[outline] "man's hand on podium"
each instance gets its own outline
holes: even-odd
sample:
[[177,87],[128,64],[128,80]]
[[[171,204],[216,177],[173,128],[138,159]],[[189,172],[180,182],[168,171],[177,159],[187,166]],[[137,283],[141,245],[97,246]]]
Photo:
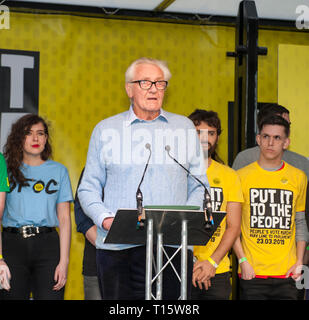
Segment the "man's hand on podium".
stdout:
[[113,222],[114,218],[112,217],[108,218],[106,218],[103,220],[102,227],[106,230],[108,231],[110,228]]

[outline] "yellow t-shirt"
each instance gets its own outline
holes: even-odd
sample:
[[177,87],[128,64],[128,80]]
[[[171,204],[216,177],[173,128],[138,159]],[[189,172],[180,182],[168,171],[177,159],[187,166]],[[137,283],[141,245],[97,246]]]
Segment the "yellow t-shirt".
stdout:
[[[213,160],[207,170],[207,175],[211,190],[211,196],[213,215],[220,211],[226,212],[227,202],[243,202],[243,197],[241,187],[240,180],[236,172],[229,167]],[[201,261],[206,260],[211,256],[218,246],[226,229],[226,217],[225,217],[215,232],[213,236],[205,246],[194,246],[194,255]],[[222,273],[230,271],[230,261],[227,254],[221,261],[215,273]]]
[[242,223],[241,228],[242,236],[241,240],[245,255],[248,261],[252,266],[257,276],[283,276],[296,261],[295,220],[295,213],[305,211],[305,204],[307,181],[306,175],[300,170],[284,162],[284,167],[280,170],[272,172],[263,169],[255,162],[237,171],[240,178],[245,202],[242,209]]

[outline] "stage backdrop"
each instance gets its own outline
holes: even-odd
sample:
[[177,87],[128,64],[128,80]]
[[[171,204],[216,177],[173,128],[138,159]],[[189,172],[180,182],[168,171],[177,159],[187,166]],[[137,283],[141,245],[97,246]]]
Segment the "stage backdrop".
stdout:
[[[219,145],[219,155],[227,162],[227,113],[228,101],[234,101],[234,59],[226,57],[226,51],[234,51],[235,28],[223,26],[199,26],[152,22],[143,22],[82,17],[59,13],[55,14],[10,11],[10,29],[0,30],[0,81],[0,112],[6,126],[18,113],[37,112],[49,120],[52,126],[51,134],[55,160],[64,164],[69,170],[74,194],[80,173],[85,163],[89,139],[94,126],[102,119],[128,109],[129,103],[124,90],[124,74],[128,65],[135,59],[145,56],[166,60],[173,74],[168,88],[164,106],[166,110],[187,116],[196,108],[212,109],[218,112],[222,122],[223,131]],[[277,102],[277,64],[279,43],[304,44],[309,45],[309,38],[305,33],[260,30],[259,45],[268,47],[268,56],[259,58],[259,83],[258,90],[259,102]],[[84,239],[82,235],[77,233],[72,209],[72,222],[73,228],[68,280],[65,295],[65,299],[83,299],[82,266]],[[5,140],[5,132],[1,133],[1,139]]]
[[305,46],[287,45],[283,44],[279,46],[278,89],[278,100],[280,104],[288,107],[291,112],[290,116],[291,120],[291,141],[290,150],[297,152],[309,158],[308,119],[309,121],[309,96],[308,92],[309,88],[309,78],[307,70],[309,70],[309,46]]

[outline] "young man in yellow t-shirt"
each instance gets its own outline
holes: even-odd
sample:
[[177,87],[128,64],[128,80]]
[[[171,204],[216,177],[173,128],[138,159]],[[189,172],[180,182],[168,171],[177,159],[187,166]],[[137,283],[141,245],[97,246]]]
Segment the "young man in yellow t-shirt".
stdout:
[[237,239],[234,245],[235,252],[239,260],[241,277],[240,282],[240,299],[277,299],[297,299],[297,290],[295,281],[300,275],[306,241],[302,240],[296,241],[295,233],[296,229],[295,222],[295,215],[305,210],[305,202],[307,179],[304,172],[290,165],[282,160],[283,153],[290,143],[289,136],[290,124],[280,116],[270,116],[262,120],[259,124],[259,133],[256,139],[260,149],[260,155],[257,161],[237,171],[240,177],[245,201],[242,210],[241,238]]
[[207,171],[207,175],[211,190],[212,209],[214,215],[219,211],[226,212],[226,216],[223,220],[213,236],[205,246],[194,246],[194,255],[197,260],[194,265],[192,282],[193,284],[191,298],[197,300],[228,300],[231,292],[230,275],[230,262],[228,253],[240,232],[241,210],[241,204],[243,201],[243,197],[239,178],[234,170],[224,165],[216,153],[216,149],[221,129],[220,120],[216,112],[203,110],[196,110],[188,117],[194,122],[200,138],[204,152]]

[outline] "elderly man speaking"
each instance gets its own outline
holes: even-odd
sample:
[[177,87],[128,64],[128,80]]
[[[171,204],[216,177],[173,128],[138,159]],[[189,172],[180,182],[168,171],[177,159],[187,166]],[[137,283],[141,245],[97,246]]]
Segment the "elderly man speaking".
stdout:
[[[146,58],[142,58],[133,62],[128,68],[125,75],[125,88],[131,103],[129,110],[103,120],[97,124],[93,131],[90,141],[84,175],[78,191],[80,202],[84,211],[94,222],[98,227],[96,243],[97,253],[97,265],[102,299],[145,299],[145,269],[146,251],[145,246],[118,244],[105,244],[104,240],[112,224],[117,210],[121,208],[137,209],[136,194],[137,188],[141,180],[148,157],[151,155],[149,165],[141,187],[144,205],[194,205],[202,208],[204,193],[204,188],[181,167],[167,156],[166,145],[173,156],[187,169],[208,187],[202,150],[193,123],[186,117],[165,111],[161,108],[171,74],[165,62],[158,60]],[[163,281],[163,299],[178,299],[180,285],[177,277],[170,266],[164,270]],[[193,259],[191,250],[188,250],[188,284],[191,280]],[[172,261],[180,273],[180,258],[177,254]],[[177,249],[171,247],[164,247],[170,255]],[[102,201],[102,188],[104,188],[104,201]],[[190,284],[188,286],[188,297],[190,297]]]

